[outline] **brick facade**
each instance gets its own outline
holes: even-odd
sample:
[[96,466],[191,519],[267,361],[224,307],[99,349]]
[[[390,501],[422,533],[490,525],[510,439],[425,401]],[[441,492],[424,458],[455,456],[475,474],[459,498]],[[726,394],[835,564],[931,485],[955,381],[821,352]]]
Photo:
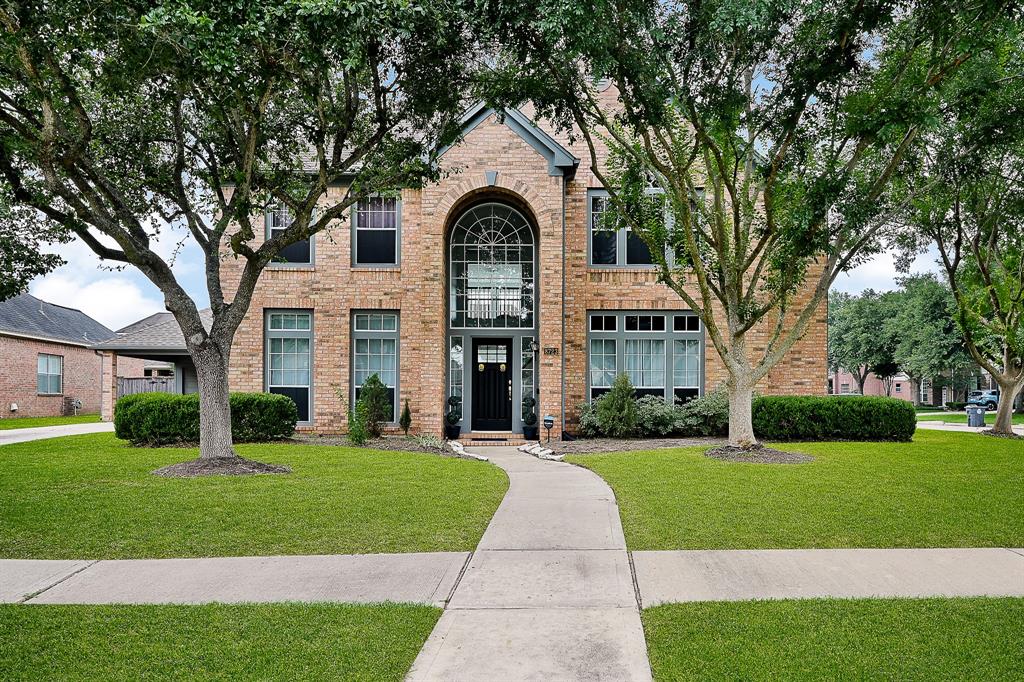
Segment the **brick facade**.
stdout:
[[[82,346],[4,335],[0,335],[0,390],[0,418],[61,416],[65,397],[81,400],[81,413],[99,413],[101,409],[102,359],[96,352]],[[41,395],[37,393],[37,361],[39,353],[63,357],[63,389],[60,395]],[[142,376],[144,361],[131,358],[121,358],[120,376]],[[19,405],[16,413],[10,412],[11,403]]]
[[[438,183],[420,190],[405,190],[401,197],[401,265],[387,268],[353,268],[349,222],[315,238],[315,264],[307,267],[271,266],[262,276],[248,315],[238,331],[232,353],[230,375],[232,390],[264,391],[264,322],[266,311],[274,309],[304,309],[313,311],[313,427],[318,432],[337,432],[346,429],[346,398],[350,393],[351,362],[350,329],[351,311],[361,309],[395,310],[400,314],[400,401],[409,400],[415,433],[441,433],[447,376],[448,257],[447,236],[456,217],[475,200],[487,198],[512,204],[533,222],[537,231],[538,264],[536,314],[539,348],[556,350],[538,353],[539,415],[563,415],[571,431],[577,405],[585,399],[587,374],[586,321],[589,310],[684,310],[687,306],[649,270],[587,266],[587,189],[597,187],[584,147],[558,141],[582,162],[571,181],[550,173],[548,159],[493,114],[466,133],[463,140],[441,157],[444,166],[454,171]],[[827,386],[825,305],[807,333],[761,387],[765,393],[824,394]],[[726,379],[721,361],[708,344],[705,387],[710,390]],[[229,260],[224,266],[227,285],[236,283],[241,263]],[[765,333],[751,336],[752,351],[765,343]]]

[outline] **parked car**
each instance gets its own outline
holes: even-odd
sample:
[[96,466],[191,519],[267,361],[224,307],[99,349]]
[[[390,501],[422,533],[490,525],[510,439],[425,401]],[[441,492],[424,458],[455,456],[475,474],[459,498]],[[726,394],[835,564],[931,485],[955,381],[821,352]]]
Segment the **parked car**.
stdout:
[[967,403],[968,406],[975,405],[984,407],[990,410],[995,410],[998,405],[1000,395],[998,390],[980,390],[976,391],[971,391],[968,396]]

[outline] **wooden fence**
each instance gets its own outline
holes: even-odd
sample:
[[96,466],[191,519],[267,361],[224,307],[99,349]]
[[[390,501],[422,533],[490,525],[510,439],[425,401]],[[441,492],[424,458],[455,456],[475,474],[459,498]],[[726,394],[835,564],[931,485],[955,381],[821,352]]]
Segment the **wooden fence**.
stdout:
[[160,392],[173,394],[178,392],[176,386],[175,377],[118,377],[117,384],[117,397],[141,393]]

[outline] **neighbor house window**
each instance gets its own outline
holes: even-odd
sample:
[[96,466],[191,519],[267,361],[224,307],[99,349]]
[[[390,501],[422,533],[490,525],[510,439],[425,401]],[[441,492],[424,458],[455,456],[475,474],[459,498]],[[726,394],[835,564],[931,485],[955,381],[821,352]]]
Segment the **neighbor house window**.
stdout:
[[843,394],[849,394],[850,392],[850,384],[848,383],[841,383],[840,386],[840,393]]
[[[281,250],[276,259],[278,263],[298,265],[307,265],[312,263],[313,251],[311,238],[290,244]],[[266,218],[266,235],[268,239],[276,237],[290,227],[294,220],[288,208],[281,204],[276,204],[267,211]]]
[[311,368],[312,360],[312,314],[308,312],[292,311],[275,311],[267,314],[266,332],[267,366],[266,386],[268,392],[288,396],[295,402],[298,412],[298,422],[309,424],[312,420]]
[[593,399],[608,391],[618,374],[626,373],[639,395],[652,395],[661,397],[668,401],[686,401],[703,394],[703,374],[704,340],[699,318],[691,313],[672,314],[632,312],[618,313],[597,312],[590,314],[588,329],[588,396]]
[[393,421],[397,419],[397,396],[399,372],[398,357],[398,313],[368,311],[354,313],[353,318],[353,390],[352,394],[353,406],[358,400],[362,386],[369,377],[376,374],[387,388]]
[[391,197],[374,196],[362,199],[357,203],[353,212],[353,264],[372,266],[395,265],[399,264],[400,203],[397,198]]
[[895,386],[895,392],[898,393],[902,393],[902,384],[898,383]]
[[63,392],[62,379],[62,364],[63,360],[62,356],[46,354],[39,354],[37,358],[37,393],[45,395],[58,395]]
[[626,266],[650,266],[654,263],[649,246],[625,224],[609,224],[609,219],[605,217],[612,209],[607,191],[603,190],[589,190],[588,195],[589,252],[591,265]]

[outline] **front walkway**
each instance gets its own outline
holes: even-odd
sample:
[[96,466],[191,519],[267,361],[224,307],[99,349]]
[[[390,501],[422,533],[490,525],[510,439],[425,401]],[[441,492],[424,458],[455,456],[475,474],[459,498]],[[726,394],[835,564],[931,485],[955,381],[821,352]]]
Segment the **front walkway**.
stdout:
[[[980,433],[993,427],[989,425],[983,427],[972,427],[965,424],[949,423],[938,421],[927,421],[926,419],[917,421],[917,425],[918,429],[948,431],[966,433]],[[1012,428],[1016,434],[1024,435],[1024,425],[1014,425]]]
[[53,426],[11,429],[7,430],[0,430],[0,446],[10,444],[68,436],[96,433],[114,432],[114,424],[110,422],[96,422],[94,423],[70,424]]
[[476,448],[508,473],[511,486],[454,592],[447,608],[410,671],[408,680],[651,680],[651,675],[632,575],[614,496],[606,483],[592,472],[566,464],[538,460],[510,448]]

